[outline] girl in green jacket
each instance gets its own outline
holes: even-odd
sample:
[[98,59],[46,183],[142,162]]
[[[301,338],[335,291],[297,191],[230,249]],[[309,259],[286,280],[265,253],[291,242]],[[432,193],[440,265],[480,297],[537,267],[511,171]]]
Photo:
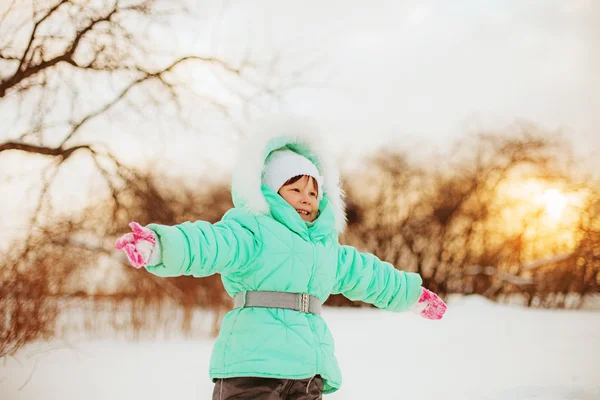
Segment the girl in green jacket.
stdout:
[[225,290],[235,299],[234,308],[223,319],[210,361],[210,376],[215,384],[213,399],[318,399],[341,388],[342,378],[334,352],[334,340],[321,313],[321,306],[331,294],[342,294],[352,300],[361,300],[384,310],[399,312],[411,309],[430,319],[440,319],[447,307],[437,295],[421,287],[422,281],[418,274],[401,271],[371,254],[359,252],[355,247],[339,245],[338,238],[346,225],[343,196],[335,163],[320,145],[318,130],[308,123],[294,118],[276,118],[261,124],[247,136],[233,174],[232,193],[234,206],[215,225],[204,221],[187,222],[174,226],[151,224],[146,227],[131,222],[132,231],[117,239],[116,248],[125,250],[131,265],[162,277],[189,275],[203,277],[220,273]]

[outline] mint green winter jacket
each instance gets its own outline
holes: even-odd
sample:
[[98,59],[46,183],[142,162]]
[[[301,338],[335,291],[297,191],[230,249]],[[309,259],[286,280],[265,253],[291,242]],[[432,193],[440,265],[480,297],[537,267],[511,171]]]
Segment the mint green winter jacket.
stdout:
[[[220,273],[224,287],[231,296],[243,291],[272,291],[310,294],[325,302],[330,295],[340,293],[352,300],[361,300],[385,310],[400,312],[416,303],[421,291],[421,279],[418,274],[402,272],[371,254],[361,253],[353,247],[339,245],[338,237],[345,225],[343,198],[335,166],[323,151],[319,151],[317,132],[312,126],[293,120],[276,120],[262,126],[242,147],[244,152],[234,170],[232,194],[235,207],[228,211],[219,222],[213,224],[203,221],[187,222],[174,226],[152,224],[147,226],[157,234],[162,250],[162,259],[159,264],[146,267],[149,272],[164,277],[187,275],[199,277]],[[324,393],[334,392],[341,386],[342,378],[334,352],[334,339],[323,317],[287,309],[243,308],[230,311],[224,318],[211,356],[210,375],[212,379],[248,376],[295,379],[304,379],[320,374],[324,380]],[[312,223],[305,223],[291,205],[276,193],[261,184],[261,173],[265,160],[272,151],[283,147],[287,147],[309,158],[324,176],[323,197],[319,205],[319,217]]]

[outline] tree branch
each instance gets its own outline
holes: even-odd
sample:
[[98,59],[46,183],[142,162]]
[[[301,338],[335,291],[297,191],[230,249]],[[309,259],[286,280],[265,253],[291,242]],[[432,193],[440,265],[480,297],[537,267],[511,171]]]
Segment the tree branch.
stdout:
[[4,151],[14,150],[43,155],[58,157],[62,157],[64,161],[75,152],[81,149],[86,149],[89,151],[93,152],[93,149],[88,145],[79,145],[68,148],[58,147],[54,148],[50,147],[40,146],[14,141],[9,141],[4,143],[0,143],[0,153]]
[[61,62],[65,62],[71,64],[75,64],[73,57],[83,37],[99,23],[109,21],[118,10],[116,7],[114,8],[106,15],[97,19],[92,19],[88,25],[77,32],[72,44],[68,47],[64,53],[49,60],[43,61],[36,65],[31,65],[27,61],[27,54],[31,48],[32,44],[35,39],[35,35],[40,24],[59,8],[61,5],[70,2],[67,0],[63,0],[49,11],[43,18],[36,23],[33,30],[27,47],[22,57],[21,62],[18,68],[15,72],[12,77],[0,82],[0,98],[4,97],[8,89],[13,87],[29,77],[36,74]]
[[173,90],[172,84],[165,81],[163,75],[172,71],[179,65],[187,61],[197,60],[207,63],[217,64],[233,74],[240,75],[242,71],[231,66],[222,60],[210,57],[190,56],[186,56],[175,61],[161,70],[153,72],[137,70],[145,75],[132,82],[119,93],[114,99],[95,111],[89,114],[77,122],[72,124],[72,129],[59,146],[57,147],[38,146],[17,141],[11,141],[0,144],[0,152],[10,150],[16,150],[43,155],[67,158],[75,151],[83,148],[92,151],[91,147],[88,145],[77,146],[69,148],[64,147],[67,142],[89,121],[103,114],[113,107],[129,93],[133,88],[146,81],[153,79],[157,79],[167,86],[169,90]]
[[37,30],[42,23],[54,13],[64,4],[68,3],[70,0],[62,0],[48,11],[41,19],[36,22],[34,26],[27,45],[22,55],[20,64],[13,76],[13,78],[21,71],[27,70],[28,65],[26,66],[27,55],[36,37]]
[[111,101],[99,109],[85,117],[74,125],[71,131],[61,143],[61,147],[75,135],[85,123],[103,114],[114,106],[127,95],[128,92],[135,87],[140,84],[151,79],[157,79],[167,86],[170,91],[173,90],[172,85],[164,80],[163,75],[171,71],[178,65],[191,60],[200,60],[204,62],[217,64],[234,74],[240,75],[241,71],[218,59],[209,57],[190,56],[186,56],[175,61],[162,70],[154,72],[140,71],[145,74],[145,75],[132,82],[124,89]]
[[15,56],[10,56],[2,54],[0,50],[0,58],[1,60],[10,61],[20,61],[20,58]]

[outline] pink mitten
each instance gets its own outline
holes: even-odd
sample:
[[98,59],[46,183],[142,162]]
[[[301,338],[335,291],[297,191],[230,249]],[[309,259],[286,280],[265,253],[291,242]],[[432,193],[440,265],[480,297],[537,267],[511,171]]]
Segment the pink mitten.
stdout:
[[413,310],[423,317],[429,319],[433,320],[437,320],[441,319],[447,308],[447,306],[444,302],[439,296],[425,288],[422,288],[422,293],[417,303],[413,306]]
[[151,230],[142,226],[134,221],[129,224],[133,232],[125,234],[116,241],[115,246],[117,250],[124,250],[127,255],[129,262],[136,268],[141,268],[147,265],[151,254],[157,243],[155,233]]

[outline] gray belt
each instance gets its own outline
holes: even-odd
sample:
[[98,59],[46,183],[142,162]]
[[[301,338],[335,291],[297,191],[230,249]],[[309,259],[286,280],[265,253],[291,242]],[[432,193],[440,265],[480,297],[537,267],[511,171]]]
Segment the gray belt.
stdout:
[[306,313],[310,313],[320,315],[322,306],[321,300],[311,295],[294,293],[282,292],[258,291],[250,291],[246,292],[238,292],[235,297],[234,309],[248,307],[277,308],[290,309]]

